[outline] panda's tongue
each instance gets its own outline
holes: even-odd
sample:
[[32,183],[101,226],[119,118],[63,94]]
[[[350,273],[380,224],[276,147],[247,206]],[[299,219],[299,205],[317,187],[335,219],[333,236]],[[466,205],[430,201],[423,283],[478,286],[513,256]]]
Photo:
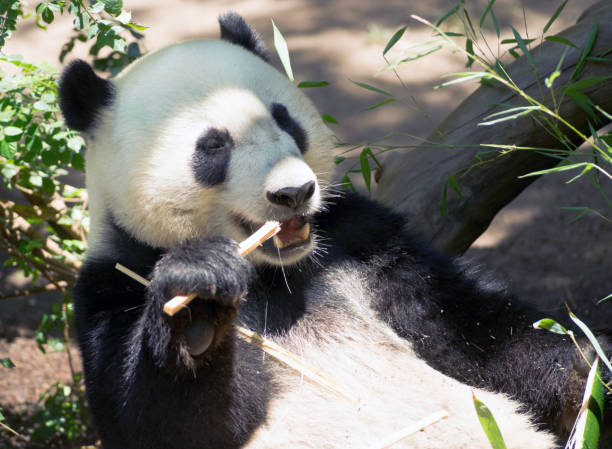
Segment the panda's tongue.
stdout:
[[310,231],[310,227],[309,223],[305,223],[299,217],[295,216],[288,220],[281,222],[281,231],[273,237],[273,242],[276,247],[280,249],[291,245],[295,243],[304,241],[308,239]]

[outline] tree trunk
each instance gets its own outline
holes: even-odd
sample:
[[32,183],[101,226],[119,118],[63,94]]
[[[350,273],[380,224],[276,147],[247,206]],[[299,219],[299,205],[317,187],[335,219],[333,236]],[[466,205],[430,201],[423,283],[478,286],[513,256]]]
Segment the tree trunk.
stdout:
[[[440,148],[418,149],[391,154],[383,163],[383,169],[377,189],[377,199],[403,213],[408,214],[415,230],[428,237],[436,248],[449,253],[463,253],[481,233],[485,231],[497,212],[529,185],[536,177],[518,179],[519,175],[556,166],[558,160],[534,151],[515,151],[503,157],[493,154],[484,157],[492,161],[475,167],[477,154],[487,149],[479,144],[512,145],[545,148],[563,148],[555,136],[549,134],[531,118],[525,117],[491,126],[478,126],[484,117],[501,110],[493,104],[525,106],[525,100],[507,88],[482,85],[444,120],[427,139],[440,144]],[[598,3],[587,10],[575,25],[558,34],[574,43],[579,49],[570,48],[563,63],[561,76],[555,80],[555,86],[565,86],[569,81],[594,23],[598,21],[599,31],[590,56],[599,56],[612,47],[612,10],[608,0]],[[552,99],[543,81],[556,68],[567,45],[546,41],[531,50],[540,82],[538,83],[529,63],[524,56],[507,67],[511,80],[530,96],[550,106]],[[589,122],[593,119],[558,87],[555,91],[556,99],[561,99],[559,114],[586,135],[590,135]],[[612,78],[581,90],[605,111],[612,111]],[[580,79],[595,76],[612,76],[612,62],[588,61]],[[441,216],[440,207],[443,190],[449,175],[455,175],[464,199],[461,199],[449,187],[445,214]],[[582,139],[569,130],[563,130],[574,144],[580,144]],[[599,114],[601,120],[595,127],[604,126],[604,117]],[[456,146],[450,150],[445,145]]]

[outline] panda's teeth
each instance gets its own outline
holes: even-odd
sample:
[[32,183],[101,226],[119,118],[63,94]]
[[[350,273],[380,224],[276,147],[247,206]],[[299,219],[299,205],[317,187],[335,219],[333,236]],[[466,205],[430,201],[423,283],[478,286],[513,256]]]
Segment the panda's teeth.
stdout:
[[310,232],[310,225],[309,223],[305,223],[297,232],[297,236],[302,240],[307,240],[309,236]]
[[279,235],[274,235],[273,238],[273,242],[275,247],[279,249],[283,249],[285,246],[285,245],[282,241],[278,236]]

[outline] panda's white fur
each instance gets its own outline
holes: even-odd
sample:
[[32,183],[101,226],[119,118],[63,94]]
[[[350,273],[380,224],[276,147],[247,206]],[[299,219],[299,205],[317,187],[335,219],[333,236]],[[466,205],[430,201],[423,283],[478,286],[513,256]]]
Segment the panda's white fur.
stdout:
[[[311,382],[294,371],[283,368],[283,392],[271,401],[266,424],[259,429],[248,444],[248,448],[327,448],[376,449],[393,434],[409,428],[412,424],[445,409],[449,417],[395,443],[392,448],[429,449],[491,449],[490,444],[478,420],[472,400],[472,392],[487,405],[496,418],[508,449],[540,449],[557,447],[553,436],[546,432],[535,430],[529,416],[518,412],[518,404],[503,395],[469,387],[433,369],[414,353],[410,343],[399,337],[375,316],[368,303],[373,292],[364,291],[363,280],[354,267],[347,266],[329,273],[322,283],[331,288],[330,297],[342,297],[349,306],[349,310],[338,310],[337,316],[330,316],[330,305],[321,304],[320,309],[277,341],[283,347],[336,380],[360,401],[354,402]],[[317,325],[318,321],[338,324],[322,332]]]
[[[323,123],[312,103],[283,76],[260,58],[242,48],[224,41],[200,40],[175,45],[147,55],[130,66],[114,80],[115,98],[112,106],[101,114],[94,134],[105,138],[89,140],[86,166],[91,215],[90,254],[105,250],[105,215],[111,211],[120,225],[149,245],[166,248],[186,239],[222,235],[241,241],[248,236],[230,218],[230,214],[239,214],[253,222],[264,223],[269,205],[265,198],[266,189],[290,185],[298,186],[309,180],[317,180],[317,186],[309,212],[314,213],[321,205],[321,189],[328,187],[332,174],[333,145],[330,131]],[[226,127],[236,142],[226,182],[222,186],[207,188],[195,183],[190,163],[196,141],[206,128]],[[309,140],[309,151],[302,155],[291,137],[276,126],[270,114],[270,104],[276,102],[285,105],[291,114],[299,118]],[[267,259],[257,251],[253,256],[254,260],[278,263],[278,259]]]
[[[109,442],[117,428],[105,394],[106,388],[122,388],[137,403],[123,402],[136,421],[142,413],[148,412],[147,391],[138,393],[143,374],[128,366],[146,358],[135,351],[145,351],[146,320],[154,318],[163,323],[160,312],[150,311],[153,293],[144,292],[143,314],[118,336],[110,326],[123,313],[142,306],[125,305],[137,287],[126,283],[127,292],[110,290],[107,279],[119,279],[111,267],[125,245],[128,254],[135,238],[143,254],[168,251],[181,244],[221,236],[240,241],[248,235],[236,222],[236,215],[258,224],[277,213],[266,199],[266,192],[316,181],[315,193],[300,213],[309,215],[324,209],[330,197],[333,147],[332,136],[309,100],[274,68],[245,48],[225,41],[200,40],[171,46],[141,58],[113,81],[113,102],[97,111],[95,126],[88,130],[87,183],[90,198],[91,226],[88,254],[91,270],[85,269],[77,287],[77,316],[89,390],[100,386],[94,410]],[[279,389],[265,404],[265,419],[248,433],[249,417],[231,415],[233,434],[250,435],[245,448],[375,448],[390,435],[442,409],[449,417],[399,441],[393,448],[448,449],[488,449],[490,445],[480,425],[472,401],[472,392],[487,404],[495,416],[509,449],[544,449],[557,447],[553,435],[534,426],[534,417],[518,409],[524,405],[503,394],[473,388],[430,367],[409,338],[401,338],[375,307],[383,293],[373,288],[385,255],[374,253],[372,268],[346,255],[310,278],[317,265],[294,264],[311,252],[333,250],[335,243],[319,233],[310,247],[287,261],[256,251],[248,258],[256,266],[289,265],[295,278],[308,278],[305,311],[297,314],[290,326],[279,324],[273,340],[335,380],[361,399],[356,403],[323,388],[264,353],[257,355]],[[192,164],[195,143],[206,129],[227,129],[234,142],[226,178],[221,184],[206,187],[195,181]],[[270,113],[272,103],[283,104],[307,134],[308,148],[303,154],[293,138],[278,127]],[[238,405],[267,381],[259,373],[236,369],[232,383]],[[264,311],[249,298],[237,319],[244,325],[261,323],[260,332],[266,334],[269,328],[267,298]],[[127,360],[97,358],[105,339],[112,338],[129,349]],[[119,384],[106,372],[108,363],[122,366],[131,385]],[[243,341],[234,338],[236,353],[253,361]],[[153,278],[162,272],[164,259],[155,254]],[[100,302],[110,301],[116,294],[118,305],[101,312]],[[109,217],[130,237],[119,241]],[[451,370],[453,376],[468,376],[470,365]],[[427,283],[417,265],[410,265],[418,282]],[[415,313],[425,306],[418,290],[415,294]],[[172,422],[178,430],[184,424],[153,414],[155,420]],[[152,434],[160,424],[148,421],[142,425]],[[439,327],[443,327],[449,311],[439,310]],[[438,263],[436,256],[416,256],[419,261]],[[130,444],[139,447],[137,432]],[[215,358],[204,362],[206,367],[215,365]],[[531,352],[539,347],[522,343]],[[505,305],[498,310],[510,310],[510,299]],[[161,350],[151,343],[152,355]],[[425,340],[432,337],[421,333],[417,338]],[[194,433],[199,423],[189,423]],[[154,330],[162,337],[170,332]],[[95,279],[103,269],[106,277]],[[484,289],[481,300],[489,301]],[[188,442],[190,434],[179,436]],[[198,404],[189,404],[198,413]],[[144,261],[142,269],[152,269]],[[116,448],[122,443],[106,443]]]

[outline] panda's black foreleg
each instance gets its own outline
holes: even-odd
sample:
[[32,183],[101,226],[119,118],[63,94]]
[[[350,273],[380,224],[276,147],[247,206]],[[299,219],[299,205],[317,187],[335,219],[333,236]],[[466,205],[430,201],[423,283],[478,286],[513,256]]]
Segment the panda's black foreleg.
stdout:
[[[83,356],[87,391],[93,417],[105,449],[186,449],[206,447],[225,448],[238,448],[264,416],[266,398],[272,391],[259,351],[232,338],[231,327],[239,302],[245,292],[251,269],[250,264],[238,254],[235,243],[225,239],[214,239],[201,242],[190,242],[167,252],[156,262],[158,255],[152,255],[143,266],[142,253],[133,256],[120,252],[113,259],[87,260],[75,289],[75,303],[80,346]],[[190,345],[184,334],[191,323],[198,320],[211,323],[215,335],[203,353],[192,355]],[[169,317],[162,312],[163,303],[174,295],[195,292],[199,295],[184,313]],[[116,260],[145,275],[153,267],[151,285],[146,288],[113,268]],[[254,380],[252,385],[245,384],[250,379]]]
[[537,421],[562,436],[566,436],[577,413],[585,384],[588,367],[568,337],[533,329],[532,323],[545,316],[530,308],[521,304],[498,289],[473,277],[466,268],[440,255],[421,250],[417,252],[405,251],[408,245],[396,244],[379,254],[368,263],[372,268],[371,287],[375,293],[373,305],[379,314],[399,335],[412,341],[414,350],[434,368],[467,384],[505,393],[524,404],[525,408],[533,413]]

